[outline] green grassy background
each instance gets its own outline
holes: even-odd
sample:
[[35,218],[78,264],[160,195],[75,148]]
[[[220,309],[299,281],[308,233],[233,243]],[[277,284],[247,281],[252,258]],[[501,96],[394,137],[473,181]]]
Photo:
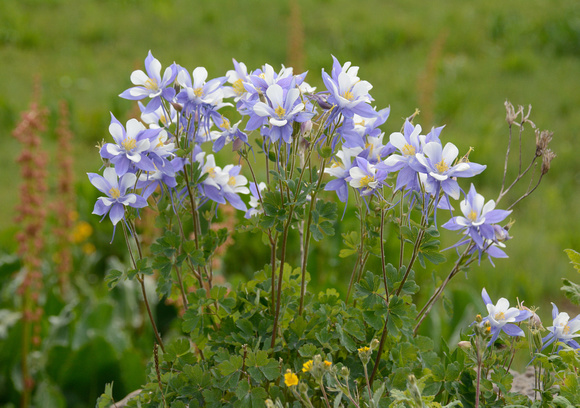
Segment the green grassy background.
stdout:
[[[531,118],[540,128],[554,131],[553,150],[558,154],[542,187],[512,213],[516,222],[507,251],[511,258],[497,261],[495,269],[486,262],[470,271],[468,280],[459,275],[450,287],[454,302],[463,306],[473,303],[480,309],[479,292],[484,285],[493,299],[503,296],[544,306],[541,316],[549,317],[549,301],[564,303],[558,290],[562,276],[578,280],[562,249],[580,249],[580,188],[580,161],[577,157],[580,97],[580,5],[574,0],[465,1],[427,2],[416,0],[381,1],[299,0],[304,40],[304,68],[309,70],[308,83],[321,87],[320,70],[332,67],[331,53],[342,62],[349,60],[361,67],[358,75],[375,85],[371,92],[378,107],[391,106],[391,116],[382,129],[388,134],[399,129],[404,119],[417,108],[423,110],[417,121],[425,128],[446,123],[442,141],[453,141],[463,152],[473,145],[472,161],[487,164],[489,169],[472,181],[486,198],[496,197],[501,179],[507,134],[503,101],[533,106]],[[148,49],[166,66],[174,61],[190,69],[205,65],[211,77],[221,76],[232,67],[231,58],[245,62],[251,70],[267,62],[275,67],[293,62],[288,51],[289,38],[301,32],[287,23],[291,7],[287,1],[85,0],[3,0],[0,4],[0,151],[2,194],[0,198],[0,252],[15,250],[13,212],[17,202],[18,170],[14,160],[20,148],[10,134],[21,112],[27,108],[36,77],[42,85],[42,101],[51,111],[50,121],[55,122],[58,100],[70,102],[74,144],[78,193],[87,197],[80,217],[96,222],[90,214],[94,193],[84,173],[98,170],[100,163],[94,144],[108,138],[109,110],[124,122],[134,105],[116,96],[130,86],[129,75],[135,69],[141,69]],[[346,279],[340,266],[348,262],[327,255],[338,253],[338,247],[331,249],[315,246],[311,272],[316,282],[334,284]],[[44,145],[58,161],[59,150],[52,132],[48,132]],[[528,132],[524,150],[530,153],[535,150],[533,133]],[[452,244],[458,237],[452,233],[444,233],[443,246]],[[242,254],[240,239],[238,250],[232,248],[230,258]],[[418,273],[424,279],[430,279],[431,269]],[[328,268],[316,266],[335,266],[338,273],[328,274]],[[515,171],[517,163],[514,159],[510,171]],[[253,242],[258,255],[260,242]],[[516,197],[506,197],[505,205]]]

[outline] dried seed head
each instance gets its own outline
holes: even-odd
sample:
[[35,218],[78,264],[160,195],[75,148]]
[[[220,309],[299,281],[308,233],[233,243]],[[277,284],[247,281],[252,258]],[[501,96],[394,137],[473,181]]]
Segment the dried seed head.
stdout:
[[529,117],[531,113],[532,106],[530,105],[529,104],[527,114],[524,115],[524,110],[522,106],[519,106],[520,112],[521,110],[522,116],[521,125],[525,124],[526,123],[530,123],[533,129],[534,128],[535,130],[536,126],[529,118]]
[[547,174],[550,168],[551,162],[556,156],[557,155],[550,150],[552,149],[546,149],[543,155],[542,167],[541,172],[542,170],[542,175]]
[[537,129],[535,130],[536,137],[536,157],[542,156],[547,149],[549,144],[552,140],[553,132],[547,131],[548,130],[541,131]]
[[507,122],[510,126],[515,123],[515,124],[519,126],[519,125],[516,121],[517,118],[519,114],[523,112],[523,107],[519,106],[517,113],[514,108],[514,107],[510,102],[506,100],[504,103],[504,105],[506,109],[506,120]]

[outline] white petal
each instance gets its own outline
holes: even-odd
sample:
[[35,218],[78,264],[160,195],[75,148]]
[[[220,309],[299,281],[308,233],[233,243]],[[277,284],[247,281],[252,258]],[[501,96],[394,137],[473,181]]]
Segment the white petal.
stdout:
[[132,83],[136,85],[143,86],[144,86],[149,79],[150,79],[147,75],[146,73],[141,70],[135,70],[137,71],[133,71],[130,77]]
[[447,164],[451,165],[457,156],[459,152],[457,147],[453,144],[451,143],[447,143],[443,149],[442,152],[442,158]]

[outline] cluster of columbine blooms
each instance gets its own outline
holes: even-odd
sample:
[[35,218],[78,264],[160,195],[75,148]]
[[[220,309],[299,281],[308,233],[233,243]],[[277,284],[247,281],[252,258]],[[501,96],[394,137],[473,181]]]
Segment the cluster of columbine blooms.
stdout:
[[[488,347],[494,343],[502,331],[509,336],[524,336],[524,332],[519,326],[513,323],[520,323],[529,319],[536,319],[535,325],[540,327],[539,319],[537,315],[528,309],[523,307],[521,309],[514,307],[510,307],[509,301],[504,298],[500,298],[494,306],[485,288],[482,291],[482,298],[486,306],[489,315],[476,323],[483,327],[487,328],[491,337],[488,343]],[[568,313],[559,311],[556,305],[552,303],[553,308],[552,313],[553,325],[546,328],[550,333],[542,339],[542,345],[540,352],[551,344],[560,342],[565,344],[574,349],[579,350],[580,346],[574,339],[580,336],[580,314],[571,320]]]
[[[416,193],[437,203],[436,208],[452,209],[449,198],[458,199],[462,192],[456,179],[475,176],[484,170],[486,166],[458,159],[458,148],[451,143],[441,144],[440,135],[443,127],[434,128],[424,136],[421,127],[406,120],[401,132],[392,133],[387,141],[379,127],[388,119],[390,108],[379,110],[372,106],[371,83],[358,78],[358,68],[348,62],[342,65],[335,57],[330,74],[322,70],[322,79],[326,89],[318,92],[304,81],[306,73],[295,75],[291,68],[284,67],[277,73],[269,64],[250,72],[245,65],[234,60],[234,69],[227,72],[226,76],[208,80],[206,68],[198,67],[191,72],[174,63],[162,72],[162,64],[149,53],[145,61],[146,72],[139,70],[133,72],[130,77],[134,86],[121,93],[119,97],[137,101],[142,113],[140,120],[130,119],[124,127],[113,115],[108,129],[114,141],[100,147],[100,155],[107,166],[102,175],[89,173],[90,182],[105,195],[98,199],[93,213],[104,217],[108,214],[114,226],[125,217],[125,207],[142,208],[155,190],[168,194],[179,203],[186,193],[186,188],[179,189],[176,177],[188,166],[198,165],[201,170],[199,179],[188,182],[196,185],[195,193],[200,206],[209,200],[219,204],[229,203],[249,218],[260,213],[260,192],[267,187],[265,183],[250,182],[242,175],[240,165],[217,166],[213,154],[207,154],[201,146],[210,145],[213,153],[232,143],[235,150],[248,144],[247,132],[259,131],[265,147],[274,149],[281,161],[281,147],[310,132],[315,125],[324,129],[316,143],[322,143],[323,138],[332,138],[333,160],[323,171],[331,177],[324,190],[334,191],[342,202],[347,202],[350,187],[366,201],[371,197],[380,198],[384,185],[408,195]],[[466,235],[456,246],[472,242],[471,252],[486,253],[490,258],[507,256],[498,246],[509,237],[506,230],[497,224],[505,219],[510,211],[495,210],[493,200],[486,203],[473,186],[460,205],[463,215],[454,217],[442,227],[461,231]],[[222,107],[235,105],[241,115],[247,118],[243,130],[241,120],[234,124],[219,112]],[[178,157],[177,149],[190,149],[187,157]],[[250,194],[249,208],[240,195]],[[397,172],[394,186],[389,184]]]

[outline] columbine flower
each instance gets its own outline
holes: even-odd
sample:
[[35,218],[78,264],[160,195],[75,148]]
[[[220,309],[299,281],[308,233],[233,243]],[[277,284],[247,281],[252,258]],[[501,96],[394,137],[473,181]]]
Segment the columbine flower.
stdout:
[[194,115],[195,119],[199,120],[202,116],[205,121],[200,127],[208,130],[210,126],[209,122],[210,116],[220,117],[217,111],[220,107],[231,105],[222,103],[224,95],[222,86],[228,78],[223,77],[212,79],[206,82],[208,75],[207,70],[203,67],[198,67],[193,70],[191,77],[186,69],[180,68],[177,77],[177,82],[183,88],[176,98],[177,102],[181,103],[186,114]]
[[500,298],[495,306],[484,288],[482,291],[482,298],[487,308],[489,315],[481,320],[480,326],[484,326],[487,322],[490,328],[490,332],[492,336],[491,340],[487,344],[488,347],[494,343],[501,331],[510,336],[524,336],[523,330],[516,325],[512,324],[531,318],[532,314],[529,310],[520,310],[514,307],[509,308],[509,301],[504,298]]
[[381,187],[388,174],[386,170],[382,169],[378,166],[375,166],[365,159],[361,157],[356,157],[355,161],[349,171],[351,179],[349,181],[350,186],[359,189],[362,196],[370,195],[374,193],[377,189]]
[[[273,143],[281,139],[290,144],[292,140],[293,122],[304,122],[310,119],[314,115],[304,111],[305,106],[303,102],[299,102],[300,92],[298,88],[292,88],[286,91],[279,84],[273,84],[266,90],[266,95],[270,103],[269,105],[263,102],[257,102],[253,108],[255,114],[262,118],[269,117],[269,122],[271,126],[269,133],[269,138]],[[247,129],[252,129],[254,121],[260,127],[260,120],[249,120]]]
[[[494,257],[507,257],[501,249],[491,244],[499,241],[496,232],[500,234],[506,231],[500,228],[497,232],[494,224],[504,220],[512,211],[496,210],[494,200],[490,200],[486,204],[483,196],[477,193],[473,183],[465,199],[459,205],[464,216],[455,216],[441,227],[451,230],[464,230],[464,233],[470,237],[476,245],[478,250],[483,251]],[[461,245],[467,243],[469,239],[464,239],[454,246]]]
[[[214,142],[212,148],[212,152],[217,152],[221,150],[225,145],[237,140],[241,140],[243,143],[247,143],[247,135],[238,128],[241,121],[238,122],[232,126],[229,120],[222,116],[222,121],[217,123],[216,124],[220,131],[213,131],[210,133],[210,137]],[[238,147],[234,143],[234,148]]]
[[435,196],[439,194],[440,188],[446,194],[455,199],[459,198],[460,191],[459,186],[455,178],[460,177],[472,177],[482,172],[487,166],[474,163],[463,162],[453,165],[458,153],[457,147],[451,143],[447,143],[444,148],[439,142],[429,142],[423,148],[423,153],[416,153],[417,164],[415,163],[417,171],[428,174],[426,181],[426,191]]
[[126,194],[127,190],[133,187],[136,182],[136,175],[132,173],[124,174],[119,180],[114,168],[109,167],[104,170],[103,176],[93,173],[88,173],[90,181],[96,188],[108,197],[99,197],[94,207],[93,214],[100,215],[104,217],[108,214],[113,225],[116,225],[120,220],[124,218],[124,206],[130,206],[136,208],[142,208],[148,205],[146,200],[140,196],[132,193]]
[[131,80],[133,84],[138,86],[129,89],[120,94],[120,97],[131,100],[140,100],[148,97],[152,99],[145,108],[144,113],[150,113],[161,107],[161,97],[170,102],[175,95],[175,91],[172,85],[177,75],[177,68],[175,64],[165,69],[163,77],[161,79],[161,65],[159,61],[152,56],[150,50],[145,62],[146,73],[141,70],[134,71],[131,75]]
[[285,372],[284,379],[285,385],[289,387],[298,385],[298,377],[289,369]]
[[233,58],[234,68],[236,69],[227,71],[226,75],[227,79],[227,82],[232,84],[232,87],[224,87],[224,97],[234,97],[234,101],[237,102],[241,99],[248,93],[243,84],[249,82],[249,76],[248,71],[246,65],[242,62],[238,62]]
[[560,313],[556,305],[552,302],[553,308],[552,313],[553,321],[553,325],[547,328],[551,333],[542,339],[543,344],[542,350],[554,342],[561,342],[566,344],[574,349],[580,349],[580,344],[573,339],[580,336],[580,333],[574,334],[580,331],[580,314],[571,320],[567,312],[562,312]]
[[239,165],[235,166],[230,164],[224,167],[223,172],[228,175],[227,183],[220,185],[222,193],[225,199],[235,208],[242,211],[246,211],[247,207],[241,199],[238,194],[249,194],[250,190],[246,186],[248,182],[247,178],[244,176],[239,174],[241,169]]
[[251,218],[253,216],[263,213],[263,208],[261,208],[261,201],[260,203],[261,192],[267,188],[267,186],[264,182],[260,182],[256,188],[256,183],[250,181],[250,190],[251,194],[249,203],[250,209],[247,210],[244,217],[247,219]]
[[127,126],[126,130],[120,122],[111,114],[111,123],[109,127],[109,131],[116,143],[107,143],[101,148],[100,153],[104,159],[109,159],[115,166],[116,173],[120,176],[135,168],[145,171],[155,171],[156,169],[152,161],[147,157],[147,153],[151,147],[152,138],[156,137],[162,129],[147,129],[142,123],[135,119],[131,119],[127,122]]
[[[332,160],[328,167],[323,171],[328,174],[336,178],[327,183],[325,187],[325,191],[336,191],[337,194],[340,201],[346,203],[348,199],[348,182],[345,180],[351,176],[349,171],[352,166],[352,158],[359,154],[363,149],[359,147],[353,148],[347,148],[343,146],[342,150],[339,151],[335,154],[336,158]],[[340,161],[336,160],[337,157]]]
[[358,76],[358,67],[350,67],[350,61],[341,66],[337,59],[333,56],[333,61],[332,77],[322,70],[322,79],[330,94],[326,102],[337,106],[337,110],[333,111],[333,116],[342,113],[344,117],[352,117],[357,114],[365,118],[370,118],[376,116],[377,112],[373,110],[369,103],[373,100],[369,93],[373,86],[367,81],[361,80]]
[[405,121],[403,132],[395,132],[390,135],[390,142],[397,150],[399,154],[393,154],[386,158],[384,162],[390,172],[399,171],[396,183],[395,190],[400,190],[404,188],[407,190],[420,191],[419,181],[416,168],[417,154],[422,152],[426,137],[420,134],[423,128],[419,125],[413,126],[409,121]]

